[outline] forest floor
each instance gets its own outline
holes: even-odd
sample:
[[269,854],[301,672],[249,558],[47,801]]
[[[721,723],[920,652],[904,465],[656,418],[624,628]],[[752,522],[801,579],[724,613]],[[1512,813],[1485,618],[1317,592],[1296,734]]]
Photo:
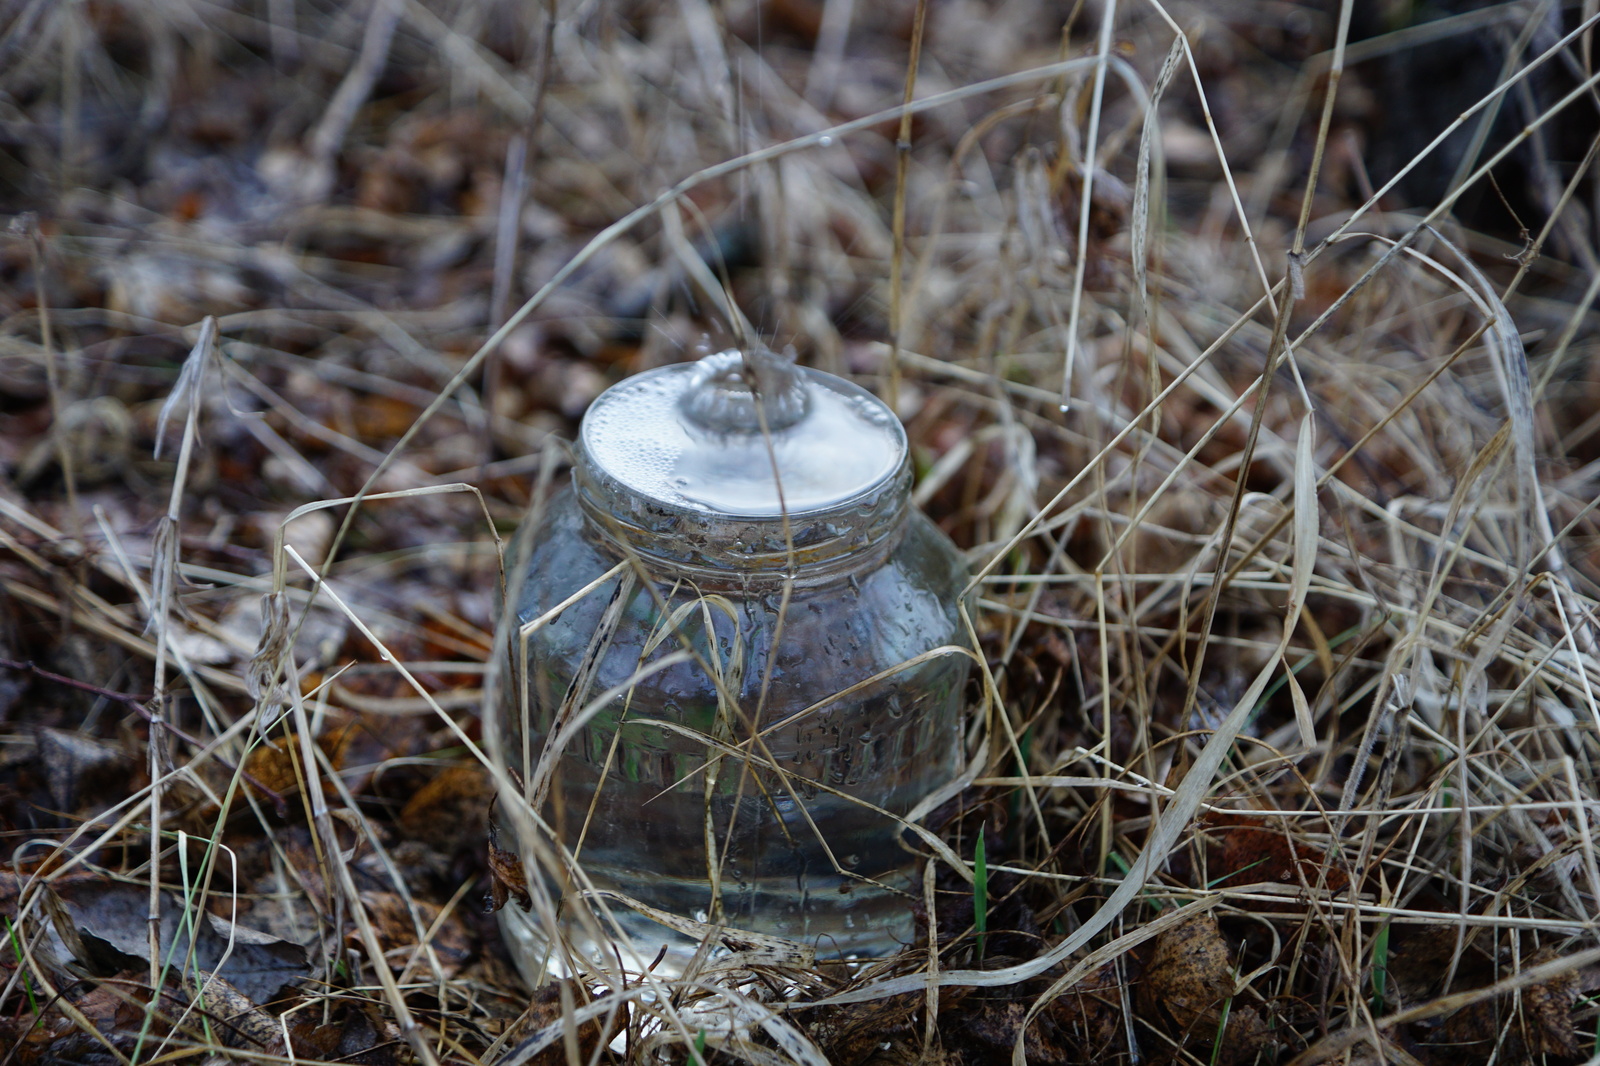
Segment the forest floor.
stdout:
[[[0,3],[0,720],[0,1063],[784,1063],[1514,1063],[1595,1061],[1600,981],[1600,529],[1600,381],[1592,21],[1530,0],[1413,24],[1412,5],[1254,4],[566,0],[5,0]],[[503,548],[533,503],[564,483],[576,419],[607,384],[748,334],[884,396],[908,426],[922,507],[970,555],[984,668],[972,687],[971,769],[937,829],[944,844],[913,946],[876,966],[744,959],[672,988],[638,973],[523,985],[488,902],[515,888],[518,862],[487,844],[493,781],[478,717],[501,597]]]

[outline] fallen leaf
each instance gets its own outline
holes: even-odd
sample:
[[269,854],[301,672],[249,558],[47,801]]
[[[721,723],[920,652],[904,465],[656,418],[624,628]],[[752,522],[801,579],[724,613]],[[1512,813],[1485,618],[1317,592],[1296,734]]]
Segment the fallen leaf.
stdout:
[[[1574,1060],[1579,1054],[1579,1045],[1571,1009],[1578,996],[1578,974],[1569,972],[1551,980],[1524,988],[1519,992],[1473,1003],[1451,1015],[1426,1041],[1431,1048],[1447,1049],[1452,1062],[1534,1063],[1549,1057]],[[1521,960],[1522,970],[1555,961],[1560,955],[1548,946]]]
[[532,911],[532,902],[523,865],[518,854],[498,847],[498,826],[491,821],[489,826],[488,849],[488,864],[490,875],[491,910],[497,911],[503,908],[509,899],[514,899],[524,911]]
[[322,1061],[357,1064],[357,1066],[389,1066],[410,1058],[395,1026],[377,1014],[375,1007],[369,1000],[342,1000],[342,1010],[336,1007],[335,1020],[320,1024],[306,1013],[296,1014],[289,1026],[291,1044],[297,1057]]
[[[1388,981],[1401,1006],[1412,1005],[1445,993],[1478,987],[1491,983],[1497,978],[1494,961],[1475,937],[1463,945],[1458,938],[1459,927],[1441,924],[1403,925],[1391,926],[1390,947],[1386,968]],[[1444,988],[1442,984],[1453,973],[1455,978],[1450,989]]]
[[422,786],[405,805],[399,816],[400,828],[411,837],[450,853],[466,845],[471,846],[486,833],[488,808],[494,794],[493,782],[481,765],[473,764],[445,768]]
[[1209,886],[1235,888],[1250,884],[1274,883],[1298,886],[1302,884],[1332,892],[1342,891],[1348,884],[1348,877],[1340,868],[1328,862],[1322,850],[1299,839],[1281,824],[1253,816],[1212,815],[1208,825],[1218,842],[1208,863]]
[[[160,894],[160,949],[163,961],[176,974],[200,970],[218,973],[256,1004],[269,1002],[282,988],[310,973],[304,948],[204,911],[187,915],[171,893]],[[97,974],[116,969],[141,970],[149,961],[149,895],[147,887],[123,882],[88,878],[55,883],[50,890],[63,907],[58,913],[46,897],[53,921],[51,941],[55,949],[74,958]],[[68,935],[60,935],[64,924]]]
[[[512,1026],[505,1061],[524,1063],[528,1066],[567,1066],[569,1060],[563,1038],[552,1039],[564,1016],[563,989],[569,1002],[578,1006],[604,997],[604,992],[596,998],[579,984],[571,981],[551,981],[534,990],[528,1007]],[[624,1016],[615,1016],[606,1026],[607,1016],[603,1015],[584,1023],[577,1028],[578,1062],[592,1062],[598,1045],[610,1042],[619,1031]],[[528,1058],[522,1058],[523,1049],[542,1046]]]
[[1041,1014],[1045,1023],[1055,1029],[1057,1042],[1068,1048],[1074,1061],[1092,1062],[1110,1054],[1119,1053],[1124,1044],[1123,999],[1116,965],[1108,963],[1052,1001]]
[[[453,911],[441,921],[442,908],[420,899],[413,900],[417,917],[415,921],[405,900],[394,892],[363,892],[360,897],[391,966],[398,971],[410,964],[418,946],[417,923],[430,934],[428,944],[437,958],[445,977],[451,977],[472,958],[471,938],[457,911]],[[349,935],[352,945],[361,943],[353,929]]]
[[[1039,1009],[1027,1028],[1024,1049],[1029,1064],[1070,1066],[1124,1053],[1125,1043],[1120,979],[1115,965],[1108,963]],[[981,1066],[1007,1059],[1017,1039],[1019,1029],[1041,993],[1039,989],[1018,987],[1001,990],[975,990],[951,1002],[941,1001],[939,1025],[946,1057],[953,1063]]]
[[120,799],[129,784],[130,761],[123,747],[82,733],[48,728],[38,731],[38,757],[43,768],[46,786],[53,804],[62,812],[76,812],[89,795],[104,790],[115,799]]
[[896,1045],[920,1039],[920,1027],[914,1025],[914,1015],[925,998],[920,994],[910,993],[862,1003],[798,1010],[796,1017],[833,1066],[858,1066],[879,1060]]
[[199,971],[187,983],[191,992],[197,996],[201,1007],[210,1015],[225,1046],[236,1048],[245,1048],[280,1056],[284,1050],[283,1030],[277,1018],[261,1009],[247,996],[225,979],[205,971]]
[[1212,1061],[1226,1065],[1250,1060],[1264,1047],[1270,1034],[1258,1011],[1234,996],[1234,967],[1227,944],[1213,915],[1206,913],[1158,935],[1137,996],[1140,1021],[1160,1027],[1181,1044],[1209,1045],[1216,1040],[1218,1026],[1223,1025],[1223,1006],[1227,1003],[1226,1029]]
[[[146,1013],[148,994],[139,973],[126,973],[95,984],[75,981],[62,988],[62,999],[71,1004],[79,1017],[70,1016],[53,1003],[39,1015],[21,1020],[27,1030],[20,1042],[0,1044],[7,1054],[23,1066],[95,1066],[118,1061],[107,1049],[109,1044],[126,1062],[141,1041],[161,1040],[171,1032],[171,1021],[183,1015],[186,1004],[174,995],[163,995],[155,1010]],[[192,1038],[198,1026],[185,1025]],[[87,1022],[91,1029],[83,1028],[78,1018]]]
[[[298,734],[289,734],[283,737],[266,739],[262,744],[251,751],[243,768],[254,782],[282,797],[292,797],[300,795],[303,772]],[[328,757],[335,771],[343,766],[342,751],[344,732],[340,731],[317,739],[317,744]],[[330,786],[324,786],[325,795],[336,795]],[[293,810],[300,804],[291,804]]]

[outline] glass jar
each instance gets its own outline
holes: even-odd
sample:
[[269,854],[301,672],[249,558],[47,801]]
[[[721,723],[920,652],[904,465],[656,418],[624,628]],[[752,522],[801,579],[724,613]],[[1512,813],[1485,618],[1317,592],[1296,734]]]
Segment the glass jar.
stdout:
[[[546,840],[521,840],[531,878],[535,855],[569,855],[542,872],[557,899],[565,938],[593,964],[680,966],[699,943],[626,906],[621,897],[698,922],[806,942],[823,957],[888,955],[911,940],[921,861],[897,818],[955,776],[962,760],[962,695],[971,659],[957,603],[968,574],[955,545],[910,504],[911,473],[904,430],[883,403],[848,381],[754,350],[728,351],[637,375],[600,395],[584,418],[574,457],[573,485],[551,501],[509,586],[499,702],[505,758],[518,777]],[[544,972],[551,939],[534,916],[511,904],[500,912],[507,937],[526,972]],[[596,939],[594,921],[576,921],[574,904],[596,889],[626,938]]]

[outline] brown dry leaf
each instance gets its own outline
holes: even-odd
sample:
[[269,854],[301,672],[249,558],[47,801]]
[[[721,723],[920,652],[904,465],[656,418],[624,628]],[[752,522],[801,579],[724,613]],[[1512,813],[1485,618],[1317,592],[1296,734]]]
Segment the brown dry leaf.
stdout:
[[1327,862],[1323,850],[1298,840],[1280,825],[1259,817],[1214,815],[1209,821],[1219,844],[1210,859],[1208,873],[1211,885],[1221,887],[1236,887],[1256,883],[1304,884],[1336,893],[1348,886],[1348,877],[1342,870]]
[[[281,796],[292,797],[300,794],[303,769],[300,765],[299,735],[292,733],[280,738],[268,738],[247,757],[244,769],[256,782]],[[342,767],[347,734],[344,729],[318,738],[317,743],[336,770]],[[330,787],[326,792],[333,793]]]
[[[1387,969],[1388,979],[1403,1006],[1414,1005],[1446,992],[1480,987],[1495,981],[1496,967],[1477,939],[1467,943],[1457,959],[1458,931],[1456,927],[1440,924],[1411,926],[1399,925],[1392,927]],[[1453,972],[1455,979],[1449,990],[1442,987],[1443,980]]]
[[107,1042],[125,1057],[130,1055],[143,1036],[146,1048],[170,1032],[170,1022],[183,1014],[185,1004],[175,996],[165,995],[147,1023],[144,1003],[149,998],[140,973],[129,972],[112,977],[98,984],[73,983],[62,990],[62,995],[94,1029],[89,1033],[54,1004],[46,1006],[41,1016],[20,1018],[21,1040],[12,1044],[5,1028],[0,1028],[0,1060],[23,1066],[74,1066],[115,1062],[106,1049]]
[[498,826],[490,820],[488,846],[488,864],[490,875],[491,910],[497,911],[504,907],[509,899],[515,899],[525,912],[532,910],[532,902],[523,865],[518,855],[498,846]]
[[1176,1035],[1187,1033],[1205,1018],[1216,1016],[1214,1008],[1232,993],[1232,967],[1227,944],[1222,937],[1214,915],[1204,914],[1161,934],[1156,938],[1154,954],[1137,992],[1141,1016],[1147,1020],[1162,1018]]
[[[1159,935],[1136,998],[1141,1022],[1159,1025],[1181,1043],[1214,1041],[1224,1002],[1233,997],[1235,967],[1214,915],[1204,914]],[[1226,1031],[1214,1061],[1227,1064],[1249,1061],[1263,1048],[1268,1038],[1268,1029],[1256,1008],[1241,1005],[1234,997],[1227,1014]]]
[[1056,1031],[1058,1042],[1071,1049],[1075,1061],[1092,1061],[1117,1051],[1122,1047],[1123,1013],[1119,976],[1115,964],[1108,963],[1068,990],[1047,1006],[1040,1021]]
[[[103,984],[68,995],[75,1007],[101,1034],[111,1039],[113,1044],[128,1050],[144,1018],[143,1001],[148,996],[142,982],[132,973],[128,973],[125,981],[113,979],[114,988]],[[88,1034],[81,1032],[73,1021],[63,1016],[53,1028],[58,1040],[42,1058],[46,1063],[53,1060],[64,1062],[89,1061],[103,1054],[102,1046]],[[166,1028],[158,1011],[152,1032],[160,1035]],[[82,1046],[81,1058],[65,1050],[74,1044]]]
[[[1577,1057],[1579,1046],[1571,1010],[1578,997],[1578,975],[1571,971],[1548,982],[1531,986],[1521,992],[1522,1019],[1519,1028],[1530,1057],[1535,1059],[1545,1055],[1563,1058]],[[1526,960],[1523,966],[1531,967],[1555,960],[1558,956],[1554,948],[1544,948]]]
[[834,1066],[864,1066],[869,1063],[882,1063],[892,1057],[896,1048],[911,1044],[920,1045],[920,1026],[913,1021],[925,998],[919,994],[905,994],[875,1001],[796,1011],[796,1019],[804,1023],[808,1034]]
[[371,396],[352,409],[354,435],[360,440],[385,440],[397,438],[407,430],[417,418],[418,410],[414,405],[404,400],[382,396]]
[[[1472,1003],[1449,1017],[1428,1039],[1429,1046],[1447,1052],[1455,1062],[1487,1062],[1492,1055],[1497,1063],[1535,1063],[1547,1056],[1559,1059],[1576,1059],[1580,1050],[1571,1011],[1578,994],[1578,974],[1569,972],[1547,982],[1527,987],[1518,993]],[[1555,961],[1560,956],[1554,948],[1546,947],[1521,961],[1524,969]]]
[[480,764],[447,767],[419,789],[406,804],[399,816],[400,827],[410,837],[450,854],[463,846],[472,846],[485,835],[487,811],[494,794],[492,780]]
[[[1018,1031],[1026,1016],[1029,1004],[1024,1001],[983,997],[970,1000],[959,1011],[941,1012],[940,1029],[947,1054],[951,1061],[962,1066],[978,1066],[997,1061],[1004,1061],[1016,1042]],[[1056,1047],[1041,1045],[1036,1025],[1028,1030],[1025,1050],[1029,1063],[1060,1063],[1065,1061]]]
[[[1121,1054],[1124,1047],[1122,999],[1116,965],[1108,963],[1043,1007],[1027,1028],[1024,1051],[1030,1064],[1075,1064]],[[947,1058],[953,1063],[987,1066],[991,1062],[1004,1061],[1017,1041],[1018,1031],[1039,992],[1012,988],[1009,996],[977,991],[947,1006],[941,1005],[940,1028]]]
[[[512,1026],[507,1061],[525,1062],[527,1066],[567,1066],[568,1060],[564,1041],[558,1038],[527,1059],[521,1057],[521,1048],[536,1043],[545,1043],[551,1027],[560,1025],[563,1015],[562,990],[566,986],[571,1003],[581,1005],[604,996],[592,997],[579,983],[568,981],[551,981],[533,991],[528,1007]],[[614,1018],[603,1030],[605,1015],[580,1025],[577,1032],[579,1062],[591,1062],[598,1045],[611,1042],[620,1029],[622,1017]]]
[[[417,926],[404,899],[394,892],[367,892],[360,895],[391,966],[397,969],[407,966],[418,943]],[[430,932],[429,945],[437,957],[445,976],[452,976],[472,958],[472,939],[456,909],[440,920],[442,908],[417,898],[413,902],[423,929]],[[358,934],[353,930],[348,934],[352,943],[359,944]]]
[[322,1016],[320,1011],[296,1013],[289,1027],[291,1043],[297,1056],[322,1061],[358,1064],[358,1066],[390,1066],[411,1059],[394,1025],[378,1014],[375,1004],[369,1001],[346,999],[341,1014],[328,1024],[318,1024],[316,1019]]
[[218,1026],[219,1035],[225,1046],[250,1049],[268,1054],[282,1054],[284,1050],[283,1030],[274,1016],[262,1010],[230,982],[206,971],[200,971],[187,982],[192,993],[198,995],[201,1006]]

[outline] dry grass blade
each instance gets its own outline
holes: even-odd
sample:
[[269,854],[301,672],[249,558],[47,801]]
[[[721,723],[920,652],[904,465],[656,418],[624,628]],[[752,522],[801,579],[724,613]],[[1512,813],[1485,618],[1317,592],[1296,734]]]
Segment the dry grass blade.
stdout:
[[1101,24],[1097,47],[1087,131],[1082,158],[1077,161],[1082,183],[1077,234],[1078,257],[1075,268],[1066,337],[1066,353],[1062,372],[1061,407],[1064,413],[1070,408],[1073,392],[1073,374],[1079,352],[1083,289],[1088,260],[1087,251],[1090,217],[1100,146],[1099,130],[1102,114],[1107,69],[1110,61],[1112,36],[1117,19],[1116,0],[1108,0],[1101,13]]
[[1142,321],[1149,296],[1148,261],[1152,205],[1151,200],[1152,190],[1164,187],[1164,181],[1152,175],[1152,159],[1158,140],[1158,111],[1164,94],[1183,56],[1181,39],[1175,39],[1150,90],[1150,101],[1140,139],[1130,224],[1131,264],[1134,303],[1130,306],[1129,318],[1130,324]]

